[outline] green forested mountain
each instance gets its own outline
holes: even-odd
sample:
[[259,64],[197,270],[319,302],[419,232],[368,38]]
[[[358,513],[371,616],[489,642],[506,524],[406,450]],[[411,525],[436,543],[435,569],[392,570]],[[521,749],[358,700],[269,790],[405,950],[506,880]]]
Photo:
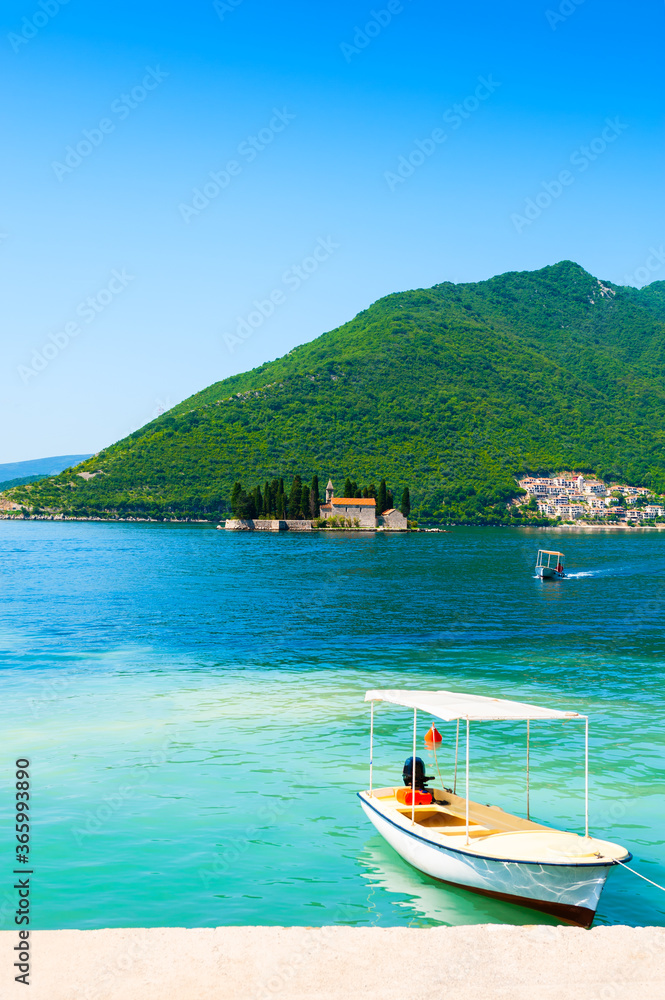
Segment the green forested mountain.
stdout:
[[447,518],[497,514],[516,491],[516,474],[576,469],[665,491],[665,281],[637,290],[599,281],[575,263],[567,261],[533,272],[510,272],[480,283],[449,284],[388,295],[342,326],[259,368],[214,384],[76,468],[75,472],[103,472],[87,482],[70,471],[10,493],[23,504],[75,511],[190,515],[227,512],[233,483],[239,479],[247,489],[275,477],[332,480],[340,486],[347,476],[365,484],[385,477],[396,496],[410,486],[413,516]]
[[13,487],[36,482],[45,477],[36,475],[35,476],[17,477],[13,479],[1,482],[0,483],[0,492],[6,491]]

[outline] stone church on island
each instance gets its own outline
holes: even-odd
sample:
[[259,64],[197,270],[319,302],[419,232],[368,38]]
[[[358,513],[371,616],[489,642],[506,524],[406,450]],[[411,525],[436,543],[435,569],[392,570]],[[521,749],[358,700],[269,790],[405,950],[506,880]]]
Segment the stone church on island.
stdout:
[[320,516],[324,519],[335,517],[357,519],[361,528],[396,530],[407,530],[407,520],[399,510],[394,508],[381,512],[377,515],[375,498],[360,498],[334,497],[334,487],[330,479],[326,488],[326,502],[320,506]]

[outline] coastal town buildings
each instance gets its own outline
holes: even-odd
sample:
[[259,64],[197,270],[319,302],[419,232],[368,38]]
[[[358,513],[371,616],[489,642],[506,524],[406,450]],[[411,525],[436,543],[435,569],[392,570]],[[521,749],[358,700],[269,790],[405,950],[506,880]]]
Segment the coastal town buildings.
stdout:
[[644,504],[644,499],[652,497],[652,491],[645,487],[634,487],[623,484],[608,484],[595,479],[586,479],[583,475],[563,474],[557,477],[523,477],[518,484],[526,491],[526,495],[515,501],[517,506],[526,506],[535,498],[539,513],[544,516],[569,521],[588,519],[605,518],[609,515],[634,522],[665,516],[665,507],[655,504],[647,504],[636,508],[635,504]]

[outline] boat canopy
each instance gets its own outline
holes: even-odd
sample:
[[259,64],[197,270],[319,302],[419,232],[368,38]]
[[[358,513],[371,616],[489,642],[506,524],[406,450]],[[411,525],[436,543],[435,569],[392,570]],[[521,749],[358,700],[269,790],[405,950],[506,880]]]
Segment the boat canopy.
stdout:
[[366,692],[365,701],[382,701],[426,712],[445,721],[466,720],[475,721],[531,720],[548,719],[585,719],[586,717],[575,711],[563,711],[502,699],[451,691],[393,690],[371,690]]

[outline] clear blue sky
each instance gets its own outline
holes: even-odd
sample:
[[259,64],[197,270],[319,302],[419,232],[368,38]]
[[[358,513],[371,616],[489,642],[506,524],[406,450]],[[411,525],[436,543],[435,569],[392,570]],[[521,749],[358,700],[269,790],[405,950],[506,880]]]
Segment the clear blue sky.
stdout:
[[[0,273],[2,277],[1,463],[100,449],[207,384],[275,357],[345,321],[386,293],[448,280],[474,282],[507,270],[536,268],[570,257],[601,278],[639,284],[665,278],[665,252],[655,256],[665,242],[662,56],[665,38],[665,6],[661,0],[571,0],[456,3],[421,0],[368,3],[351,0],[194,0],[190,3],[5,0],[0,17],[4,155],[0,164]],[[235,328],[254,312],[252,335],[242,340]]]

